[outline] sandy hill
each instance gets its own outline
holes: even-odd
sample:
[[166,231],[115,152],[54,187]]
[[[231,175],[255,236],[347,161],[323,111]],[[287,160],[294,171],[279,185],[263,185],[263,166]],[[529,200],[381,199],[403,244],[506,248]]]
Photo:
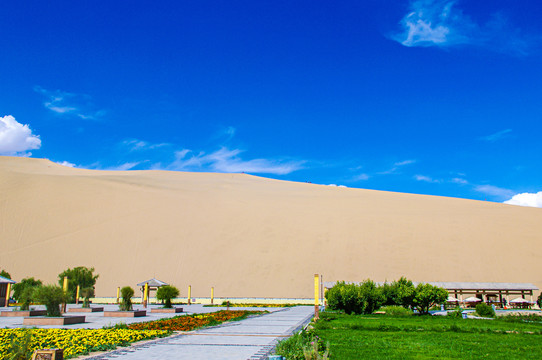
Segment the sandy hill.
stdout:
[[30,275],[52,283],[64,268],[82,265],[95,267],[100,276],[97,286],[97,296],[114,296],[117,286],[130,285],[154,277],[178,286],[185,297],[188,284],[192,284],[193,296],[209,296],[211,286],[215,286],[215,296],[246,297],[312,297],[312,274],[321,273],[326,281],[373,279],[379,281],[396,279],[403,275],[418,281],[471,281],[530,282],[542,288],[542,209],[460,199],[345,188],[273,180],[240,174],[191,173],[156,171],[99,171],[67,168],[46,160],[29,158],[0,157],[0,267],[9,271],[16,280]]

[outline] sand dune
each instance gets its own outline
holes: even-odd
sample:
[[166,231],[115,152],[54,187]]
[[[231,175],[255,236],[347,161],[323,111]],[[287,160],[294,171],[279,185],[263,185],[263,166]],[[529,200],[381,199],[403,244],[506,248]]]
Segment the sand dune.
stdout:
[[188,284],[192,284],[193,296],[209,296],[211,286],[215,286],[215,296],[245,297],[312,297],[312,274],[322,273],[325,281],[373,279],[379,281],[392,280],[404,275],[416,281],[469,281],[530,282],[542,288],[542,209],[451,198],[333,187],[273,180],[242,174],[189,173],[157,171],[99,171],[67,168],[43,159],[0,157],[0,267],[8,270],[16,280],[30,275],[52,283],[64,268],[82,265],[95,267],[100,276],[97,285],[97,296],[114,296],[117,286],[130,285],[154,277],[176,285],[185,297]]

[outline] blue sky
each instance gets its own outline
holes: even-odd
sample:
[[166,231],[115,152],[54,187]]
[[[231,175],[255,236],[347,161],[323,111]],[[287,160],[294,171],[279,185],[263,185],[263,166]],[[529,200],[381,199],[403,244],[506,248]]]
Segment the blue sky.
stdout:
[[515,197],[514,203],[542,207],[542,4],[538,1],[430,1],[356,0],[352,1],[172,1],[148,2],[139,1],[83,2],[53,1],[2,2],[0,15],[0,154],[46,158],[66,165],[95,169],[159,169],[188,171],[241,172],[287,180],[391,191],[458,197],[501,202]]

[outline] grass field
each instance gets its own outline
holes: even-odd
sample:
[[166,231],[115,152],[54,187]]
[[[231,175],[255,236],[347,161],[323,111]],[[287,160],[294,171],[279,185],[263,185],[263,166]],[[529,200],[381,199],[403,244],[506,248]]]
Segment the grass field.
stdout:
[[542,321],[534,321],[530,319],[502,319],[490,320],[458,319],[436,316],[416,316],[402,317],[349,315],[330,313],[323,313],[320,320],[315,324],[315,333],[330,345],[332,359],[346,360],[351,359],[474,359],[484,358],[499,359],[542,359]]

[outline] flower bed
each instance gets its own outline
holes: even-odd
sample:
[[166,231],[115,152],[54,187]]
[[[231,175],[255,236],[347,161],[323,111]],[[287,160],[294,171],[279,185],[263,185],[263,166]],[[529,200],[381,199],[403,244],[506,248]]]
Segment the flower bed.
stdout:
[[243,319],[250,315],[268,313],[264,311],[248,311],[244,310],[240,311],[224,311],[220,311],[211,313],[199,314],[180,316],[148,322],[136,323],[128,325],[128,329],[141,330],[151,330],[158,329],[172,331],[189,331],[201,327],[215,325],[226,321]]
[[152,330],[140,331],[124,329],[34,329],[29,330],[25,329],[0,329],[0,359],[8,358],[8,349],[13,338],[14,342],[23,342],[26,335],[29,331],[32,335],[30,349],[33,351],[37,349],[56,348],[64,349],[64,357],[68,358],[89,353],[95,351],[102,351],[114,349],[118,346],[126,346],[131,343],[137,341],[167,336],[170,332],[161,330]]

